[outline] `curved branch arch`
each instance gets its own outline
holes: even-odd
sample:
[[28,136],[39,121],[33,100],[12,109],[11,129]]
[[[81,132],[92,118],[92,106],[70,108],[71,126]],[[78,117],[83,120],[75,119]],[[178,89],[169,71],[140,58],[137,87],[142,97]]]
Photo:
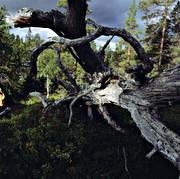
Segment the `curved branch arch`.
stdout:
[[[83,69],[89,73],[93,74],[95,72],[102,72],[105,70],[101,62],[96,54],[91,50],[89,43],[90,42],[101,36],[117,36],[123,38],[127,42],[133,47],[142,63],[139,64],[134,67],[127,70],[128,73],[135,73],[135,77],[136,75],[138,80],[140,76],[145,79],[145,75],[150,72],[153,68],[153,63],[146,54],[144,49],[138,41],[128,32],[124,29],[120,28],[112,28],[96,25],[97,29],[92,34],[85,36],[83,31],[77,35],[72,36],[67,34],[70,34],[70,30],[65,22],[67,17],[62,14],[61,12],[57,11],[52,11],[48,13],[34,9],[23,8],[19,13],[14,20],[15,27],[43,27],[50,28],[58,34],[60,38],[53,38],[48,40],[47,43],[51,42],[54,43],[59,43],[74,47],[74,48],[78,55],[79,59],[78,63],[82,66]],[[88,57],[87,55],[88,52]]]

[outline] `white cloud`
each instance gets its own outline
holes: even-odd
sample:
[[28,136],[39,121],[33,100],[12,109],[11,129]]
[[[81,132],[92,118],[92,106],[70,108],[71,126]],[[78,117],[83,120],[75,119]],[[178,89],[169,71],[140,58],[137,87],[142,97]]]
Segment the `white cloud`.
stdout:
[[[38,33],[42,39],[46,40],[47,39],[50,37],[53,37],[58,35],[50,29],[46,28],[37,28],[31,27],[32,34],[33,36]],[[11,33],[15,35],[19,35],[21,39],[22,37],[24,40],[28,32],[28,28],[14,28],[10,30],[10,34]],[[98,48],[104,45],[109,38],[110,37],[107,37],[103,36],[95,40],[96,44]],[[115,37],[111,43],[110,41],[110,45],[109,43],[111,49],[114,50],[115,50],[116,46],[116,42],[119,40],[116,38]]]
[[[104,45],[106,42],[111,36],[102,36],[98,38],[95,40],[95,41],[98,48],[104,46]],[[110,43],[111,44],[109,44],[111,49],[114,50],[116,49],[116,45],[119,40],[119,37],[114,37]]]
[[[97,47],[98,48],[104,46],[104,45],[106,42],[107,41],[99,40],[95,40]],[[111,49],[114,50],[116,49],[116,43],[114,42],[110,42],[110,44],[109,44]]]
[[[32,33],[32,35],[34,35],[38,33],[42,39],[46,40],[47,39],[49,38],[47,37],[53,37],[58,35],[50,29],[46,28],[36,28],[32,27],[31,29]],[[18,35],[22,38],[25,39],[25,37],[28,31],[28,28],[14,28],[12,29],[11,29],[10,33],[15,34],[13,35]]]

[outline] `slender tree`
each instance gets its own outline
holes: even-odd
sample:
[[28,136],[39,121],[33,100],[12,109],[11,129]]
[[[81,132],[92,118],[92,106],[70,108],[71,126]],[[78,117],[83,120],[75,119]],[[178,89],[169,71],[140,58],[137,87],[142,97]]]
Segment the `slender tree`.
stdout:
[[[135,0],[132,0],[132,4],[130,5],[127,19],[125,20],[126,30],[130,32],[132,35],[137,37],[138,35],[138,31],[136,31],[136,29],[138,26],[137,22],[136,21],[136,15],[137,11],[136,2]],[[133,50],[130,45],[129,43],[127,46],[127,62],[129,67],[130,65],[130,63],[132,51]]]
[[161,68],[163,57],[163,52],[165,40],[165,35],[167,28],[167,22],[169,15],[169,13],[173,4],[176,0],[144,0],[146,1],[142,0],[139,3],[139,9],[145,13],[145,16],[143,16],[143,19],[145,19],[147,23],[146,24],[152,23],[154,21],[158,21],[158,19],[161,19],[161,23],[158,25],[161,25],[162,30],[161,35],[160,45],[159,54],[158,65],[158,69],[159,73],[162,71]]
[[170,16],[171,33],[173,34],[173,47],[172,49],[174,53],[174,56],[177,60],[179,58],[180,54],[180,3],[179,0],[173,9]]

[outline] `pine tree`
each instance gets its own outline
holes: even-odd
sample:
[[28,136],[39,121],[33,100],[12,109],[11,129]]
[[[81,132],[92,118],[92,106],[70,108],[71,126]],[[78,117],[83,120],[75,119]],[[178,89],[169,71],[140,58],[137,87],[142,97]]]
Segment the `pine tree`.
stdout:
[[24,82],[27,75],[27,70],[22,64],[23,61],[27,61],[29,57],[25,55],[27,51],[23,43],[23,40],[18,36],[13,36],[15,35],[8,33],[11,28],[6,21],[6,16],[9,14],[4,6],[1,7],[0,8],[0,79],[1,83],[0,85],[4,87],[5,91],[9,94],[9,98],[11,97],[10,96],[15,99],[18,98],[21,92],[23,82]]
[[[136,60],[136,54],[132,47],[122,39],[120,39],[116,46],[116,48],[112,56],[112,67],[114,67],[120,74],[124,74],[125,73],[125,69],[132,65],[134,65]],[[138,35],[142,32],[138,30],[137,31],[138,25],[136,19],[136,15],[137,11],[136,2],[135,0],[132,0],[132,2],[129,8],[128,16],[126,20],[125,21],[125,27],[127,31],[137,38],[138,38]],[[118,66],[118,70],[117,68]]]
[[176,0],[141,0],[139,3],[139,9],[144,12],[145,15],[141,18],[147,21],[146,22],[147,27],[147,29],[149,25],[157,23],[158,19],[160,21],[159,25],[161,28],[161,35],[159,52],[158,67],[159,74],[162,70],[161,67],[163,62],[164,46],[165,42],[166,32],[168,26],[168,22],[169,12],[170,11],[173,4]]
[[[126,30],[128,31],[134,36],[138,37],[138,35],[139,31],[136,31],[136,29],[138,26],[137,22],[136,21],[136,12],[137,14],[136,0],[132,0],[132,2],[129,8],[128,16],[126,20],[125,19]],[[130,62],[132,58],[134,58],[135,53],[133,49],[131,47],[129,43],[126,48],[127,50],[127,60],[128,66],[130,66]]]
[[180,57],[180,2],[178,1],[171,13],[170,18],[171,32],[173,35],[173,46],[172,48],[173,54],[175,58],[175,61],[177,64],[176,60],[179,60],[180,63],[179,55]]

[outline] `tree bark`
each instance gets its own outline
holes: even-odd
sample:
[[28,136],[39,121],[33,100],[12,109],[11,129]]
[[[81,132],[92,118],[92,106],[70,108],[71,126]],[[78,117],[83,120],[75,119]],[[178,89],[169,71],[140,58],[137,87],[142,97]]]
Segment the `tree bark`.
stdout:
[[167,24],[167,20],[168,6],[168,0],[166,0],[164,12],[163,19],[163,23],[162,34],[160,48],[160,55],[158,64],[158,68],[159,74],[161,71],[161,67],[163,56],[163,50],[165,37],[165,33]]
[[[28,8],[24,8],[19,11],[18,15],[14,20],[15,27],[37,27],[50,28],[60,36],[62,37],[63,36],[67,38],[72,39],[78,38],[86,35],[86,29],[85,18],[87,7],[86,0],[76,0],[72,1],[68,1],[68,9],[66,17],[65,15],[58,11],[53,10],[49,12],[44,12],[36,9]],[[78,63],[84,68],[84,70],[91,74],[98,71],[100,72],[104,71],[104,67],[101,63],[101,62],[98,58],[97,54],[91,48],[89,43],[83,45],[82,46],[74,47],[75,50],[78,55],[79,59]]]
[[48,75],[47,73],[46,82],[46,94],[47,100],[49,98],[50,90],[50,80]]
[[[71,39],[76,39],[80,37],[84,37],[86,35],[85,22],[85,13],[82,8],[86,8],[84,1],[86,0],[77,1],[77,0],[70,3],[68,10],[67,16],[65,16],[61,13],[53,10],[49,13],[33,9],[24,8],[20,10],[18,14],[14,20],[15,27],[40,27],[49,28],[56,32],[63,40],[62,36],[63,37]],[[137,73],[137,79],[139,78],[138,76],[144,76],[152,70],[153,66],[151,61],[138,41],[129,33],[125,29],[117,28],[110,28],[106,27],[98,26],[99,27],[95,34],[93,38],[84,42],[84,44],[74,45],[74,48],[79,58],[76,58],[79,60],[78,62],[86,72],[92,74],[95,72],[102,72],[106,70],[102,62],[98,57],[98,55],[94,52],[90,46],[89,42],[103,35],[108,36],[112,35],[122,37],[126,41],[133,47],[142,63],[135,67],[131,68],[126,72],[131,73]],[[83,11],[78,13],[74,11]],[[74,5],[77,8],[73,8]],[[68,44],[71,46],[73,44]],[[80,34],[76,33],[79,32]]]
[[180,100],[180,64],[173,68],[168,70],[157,77],[148,85],[143,86],[139,88],[134,87],[134,89],[132,88],[119,86],[119,82],[115,80],[108,84],[106,88],[97,90],[93,93],[91,93],[91,98],[93,99],[93,103],[98,105],[101,104],[112,103],[120,106],[128,110],[131,114],[132,118],[141,132],[142,136],[149,142],[154,146],[153,152],[146,156],[149,157],[155,152],[159,152],[175,166],[180,172],[180,137],[169,129],[163,124],[159,120],[159,108],[165,107],[174,103]]
[[128,63],[128,68],[130,66],[130,62],[131,54],[131,47],[128,43],[128,55],[127,59]]

